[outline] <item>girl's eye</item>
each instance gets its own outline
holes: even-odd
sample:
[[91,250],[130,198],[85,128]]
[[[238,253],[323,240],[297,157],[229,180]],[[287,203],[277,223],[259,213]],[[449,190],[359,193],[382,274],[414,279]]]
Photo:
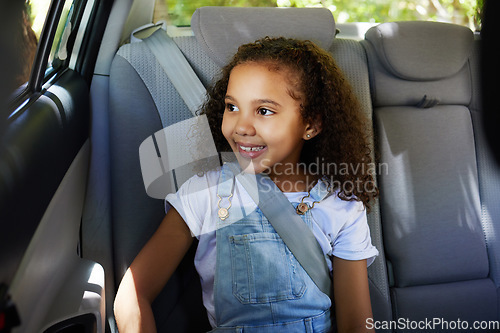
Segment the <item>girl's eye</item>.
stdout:
[[259,114],[263,116],[268,116],[273,114],[276,113],[268,109],[264,108],[260,108],[258,111],[258,115]]
[[239,111],[238,107],[232,104],[228,104],[230,103],[226,104],[226,110],[231,111],[231,112],[234,111]]

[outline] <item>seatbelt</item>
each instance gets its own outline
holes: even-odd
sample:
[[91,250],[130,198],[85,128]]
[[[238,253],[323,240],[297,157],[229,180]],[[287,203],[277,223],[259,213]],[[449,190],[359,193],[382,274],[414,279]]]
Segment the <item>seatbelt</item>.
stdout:
[[203,104],[206,90],[194,71],[174,41],[168,36],[167,32],[162,29],[157,29],[152,35],[142,41],[149,47],[156,59],[160,64],[174,86],[193,115],[196,116],[199,109]]
[[[309,228],[296,213],[289,201],[269,177],[262,175],[253,175],[246,173],[241,173],[237,166],[230,163],[233,172],[266,217],[292,253],[307,273],[322,292],[332,297],[332,283],[324,254],[315,236]],[[183,55],[177,45],[164,30],[159,29],[149,37],[143,40],[155,56],[176,89],[192,113],[196,116],[196,112],[203,103],[206,90],[196,74]],[[260,190],[264,184],[267,190]]]
[[310,228],[304,222],[296,213],[293,207],[286,197],[270,178],[266,175],[260,174],[255,175],[247,173],[241,172],[239,167],[234,163],[228,163],[236,177],[265,216],[304,269],[321,291],[332,298],[332,282],[330,278],[330,272],[324,255],[320,245]]

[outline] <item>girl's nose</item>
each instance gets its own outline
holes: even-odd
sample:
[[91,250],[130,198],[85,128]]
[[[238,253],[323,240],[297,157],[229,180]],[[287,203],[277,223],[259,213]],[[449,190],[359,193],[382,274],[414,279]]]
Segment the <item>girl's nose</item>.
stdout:
[[244,115],[240,114],[237,121],[235,126],[235,130],[236,134],[243,136],[252,136],[256,134],[255,127],[251,115]]

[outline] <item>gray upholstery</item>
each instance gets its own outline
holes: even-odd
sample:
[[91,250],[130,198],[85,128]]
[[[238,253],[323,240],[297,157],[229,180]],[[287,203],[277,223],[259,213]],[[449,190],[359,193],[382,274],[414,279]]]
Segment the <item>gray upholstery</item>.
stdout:
[[407,80],[437,80],[452,76],[464,66],[469,57],[473,40],[471,30],[467,28],[444,23],[435,23],[431,24],[421,21],[414,22],[396,22],[382,24],[372,28],[366,33],[366,39],[373,43],[379,60],[383,63],[386,70],[396,77]]
[[[116,271],[118,281],[134,257],[154,231],[165,214],[163,201],[149,198],[145,191],[139,161],[139,145],[147,138],[159,130],[172,124],[192,116],[190,112],[147,46],[139,42],[122,46],[117,53],[111,67],[110,97],[112,162],[113,216],[115,247],[115,257],[119,264]],[[179,37],[175,40],[204,84],[207,85],[218,70],[211,60],[204,57],[203,53],[192,37]]]
[[[450,106],[446,105],[422,110],[409,107],[377,107],[376,112],[379,129],[379,138],[382,161],[388,164],[389,175],[381,175],[383,224],[386,249],[392,263],[396,287],[400,287],[483,278],[488,276],[488,263],[486,249],[480,221],[480,209],[474,141],[469,111],[463,106]],[[452,196],[454,200],[447,200],[447,196]]]
[[[439,284],[426,285],[403,288],[393,288],[392,292],[394,307],[394,314],[395,318],[403,318],[415,321],[433,320],[435,318],[442,319],[450,322],[459,320],[467,321],[471,329],[474,321],[489,321],[497,318],[496,305],[496,290],[494,285],[490,279],[479,279],[476,280]],[[457,330],[446,330],[446,327],[436,326],[436,332],[447,331],[460,332]],[[409,329],[400,331],[415,332]],[[464,331],[469,332],[473,330]]]
[[[388,165],[388,173],[379,175],[381,192],[380,203],[384,243],[390,274],[390,283],[394,319],[405,318],[420,320],[427,318],[443,318],[447,320],[498,320],[496,286],[490,274],[491,258],[496,256],[486,245],[484,230],[484,199],[481,190],[485,175],[481,173],[484,161],[478,164],[475,140],[481,129],[473,125],[469,106],[478,87],[473,85],[473,74],[470,62],[474,41],[472,32],[466,28],[449,24],[429,22],[399,22],[382,24],[369,30],[363,43],[367,51],[380,160]],[[499,189],[490,188],[491,194]]]
[[236,52],[239,45],[251,42],[266,36],[273,37],[283,36],[293,38],[312,40],[325,49],[329,49],[335,36],[335,24],[331,11],[324,8],[265,8],[261,7],[245,8],[219,7],[201,7],[196,10],[191,21],[191,25],[197,40],[206,53],[210,57],[220,66],[224,66]]
[[[336,62],[343,72],[347,80],[351,85],[356,95],[364,113],[367,118],[372,122],[372,107],[369,80],[367,59],[363,48],[359,42],[352,40],[336,38],[334,42],[329,50],[334,57]],[[370,228],[372,241],[379,251],[379,256],[368,268],[368,272],[370,283],[370,293],[374,318],[379,321],[388,321],[392,319],[392,315],[387,273],[381,228],[379,202],[378,201],[372,206],[368,216],[368,223]],[[370,143],[372,148],[375,146],[372,139]]]
[[[115,277],[118,284],[125,271],[144,244],[152,235],[165,215],[163,201],[147,197],[142,179],[139,160],[139,145],[148,137],[164,127],[192,116],[169,81],[165,78],[160,65],[152,56],[151,52],[140,43],[122,46],[113,61],[110,74],[110,133],[111,171],[113,248],[115,265]],[[155,302],[153,307],[159,332],[166,331],[175,327],[180,332],[196,331],[201,332],[209,327],[201,301],[201,291],[198,277],[192,264],[193,256],[192,251],[185,259],[162,293]],[[204,74],[199,73],[200,77],[211,78],[210,67],[206,66]],[[200,54],[193,53],[190,57],[199,57]],[[169,110],[157,106],[170,106]]]
[[374,104],[380,106],[407,105],[416,106],[423,101],[424,96],[442,105],[451,104],[469,105],[472,92],[469,69],[466,65],[472,48],[473,36],[469,28],[443,23],[413,22],[402,22],[400,23],[387,23],[371,28],[365,35],[370,44],[374,53],[370,66]]

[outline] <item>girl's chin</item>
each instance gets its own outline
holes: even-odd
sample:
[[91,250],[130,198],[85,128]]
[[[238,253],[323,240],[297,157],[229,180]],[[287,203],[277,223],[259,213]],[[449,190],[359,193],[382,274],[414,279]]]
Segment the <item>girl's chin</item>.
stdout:
[[267,170],[266,166],[262,165],[261,161],[251,159],[247,159],[240,156],[238,156],[237,159],[240,166],[243,172],[251,174],[259,174]]

